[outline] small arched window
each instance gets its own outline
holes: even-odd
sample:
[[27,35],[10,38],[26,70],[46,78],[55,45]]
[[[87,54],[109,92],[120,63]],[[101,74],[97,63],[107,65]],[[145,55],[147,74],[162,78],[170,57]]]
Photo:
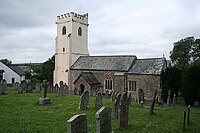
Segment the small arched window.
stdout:
[[65,47],[63,47],[63,52],[65,52]]
[[65,35],[66,33],[66,28],[67,27],[63,26],[62,31],[62,35]]
[[81,36],[82,36],[82,28],[80,26],[78,29],[78,35]]

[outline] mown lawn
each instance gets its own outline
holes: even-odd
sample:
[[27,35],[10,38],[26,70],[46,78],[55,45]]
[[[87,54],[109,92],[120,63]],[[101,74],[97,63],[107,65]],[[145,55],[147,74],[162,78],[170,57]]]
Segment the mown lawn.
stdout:
[[[0,95],[0,133],[63,133],[67,132],[66,121],[74,115],[77,114],[87,114],[88,122],[89,133],[95,133],[95,114],[97,110],[94,109],[94,97],[90,97],[89,109],[85,111],[78,111],[79,98],[81,98],[77,95],[66,95],[62,97],[58,97],[53,93],[49,93],[48,96],[51,100],[51,104],[44,106],[38,105],[38,98],[42,95],[39,93],[28,93],[18,94],[10,88],[8,94],[9,95]],[[144,108],[140,107],[137,103],[133,101],[130,106],[129,111],[129,127],[125,129],[119,129],[117,121],[113,116],[112,120],[112,124],[113,130],[117,133],[149,132],[157,133],[165,132],[169,133],[174,132],[182,132],[183,122],[183,113],[186,108],[181,101],[178,103],[175,109],[169,106],[164,105],[159,107],[163,109],[153,111],[157,114],[149,117],[149,109]],[[185,132],[192,132],[190,133],[200,132],[200,108],[192,107],[191,110],[191,125],[187,126]],[[103,105],[109,107],[113,108],[113,104],[111,100],[103,98]],[[145,104],[149,107],[149,101]]]

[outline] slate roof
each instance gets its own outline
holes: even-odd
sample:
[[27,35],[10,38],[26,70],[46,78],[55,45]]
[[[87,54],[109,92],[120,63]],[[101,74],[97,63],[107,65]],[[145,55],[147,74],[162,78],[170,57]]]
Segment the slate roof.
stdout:
[[161,74],[161,73],[163,66],[164,63],[163,62],[164,59],[162,58],[151,58],[147,59],[137,59],[131,68],[128,73],[139,74],[153,74],[157,75]]
[[13,70],[20,75],[25,75],[25,73],[20,67],[16,66],[11,66],[12,71]]
[[86,73],[81,73],[78,78],[74,81],[74,85],[76,83],[81,76],[88,82],[88,84],[92,85],[95,84],[101,84],[96,78],[93,74],[92,72],[84,72]]
[[137,57],[133,55],[131,56],[83,56],[79,57],[76,61],[71,67],[71,69],[91,70],[103,70],[120,71],[128,71],[136,58]]

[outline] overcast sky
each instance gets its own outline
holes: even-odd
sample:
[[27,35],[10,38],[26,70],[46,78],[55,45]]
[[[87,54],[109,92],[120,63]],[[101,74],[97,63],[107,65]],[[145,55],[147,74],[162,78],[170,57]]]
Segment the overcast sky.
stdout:
[[128,55],[132,54],[137,56],[138,58],[161,57],[164,55],[169,60],[169,54],[173,47],[173,43],[188,36],[193,36],[196,38],[200,38],[200,0],[128,0],[124,1],[120,0],[54,0],[0,0],[0,59],[6,58],[10,60],[14,63],[25,63],[34,62],[40,63],[45,61],[54,55],[56,31],[56,24],[55,24],[57,16],[73,11],[82,14],[89,13],[89,51],[90,55]]

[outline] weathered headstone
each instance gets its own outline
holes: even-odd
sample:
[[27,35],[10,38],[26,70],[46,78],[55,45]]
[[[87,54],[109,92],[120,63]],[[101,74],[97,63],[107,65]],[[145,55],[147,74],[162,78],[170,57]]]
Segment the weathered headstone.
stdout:
[[70,118],[67,122],[67,133],[88,133],[87,124],[87,115],[83,114],[79,115],[76,115]]
[[109,98],[109,92],[110,91],[106,90],[105,97],[108,98]]
[[56,83],[54,87],[54,91],[58,93],[59,87],[57,83]]
[[26,90],[27,86],[27,84],[25,80],[24,79],[21,83],[22,89],[25,90]]
[[49,104],[50,103],[50,99],[48,98],[47,97],[47,91],[48,85],[47,80],[43,80],[43,85],[42,83],[43,89],[42,98],[39,98],[39,104],[44,105]]
[[60,87],[59,85],[57,96],[64,96],[64,86],[63,81],[60,81],[59,83]]
[[68,87],[66,83],[64,85],[64,93],[67,94],[68,94]]
[[170,106],[170,89],[168,92],[167,102],[167,106]]
[[153,112],[156,100],[157,90],[156,90],[154,94],[154,96],[152,100],[152,102],[150,108],[150,115],[153,115],[155,113]]
[[102,106],[102,96],[101,92],[98,92],[97,96],[96,94],[95,105],[95,109],[100,109]]
[[38,93],[42,92],[41,91],[41,84],[40,83],[36,83],[35,87],[35,91]]
[[114,103],[116,93],[114,90],[111,96],[111,99]]
[[79,110],[83,110],[88,108],[89,98],[89,92],[88,91],[84,91],[80,98],[79,106]]
[[112,109],[107,107],[102,107],[97,111],[95,117],[96,115],[96,133],[111,133],[112,131],[111,117],[111,113]]
[[21,84],[19,84],[19,86],[17,88],[17,93],[21,93],[22,94],[23,93],[23,89]]
[[33,88],[33,84],[30,82],[27,83],[26,93],[32,93]]
[[130,93],[128,96],[127,93],[128,92],[124,92],[121,97],[120,99],[119,114],[119,127],[122,128],[128,127],[128,114],[129,106],[131,102],[131,97]]
[[114,103],[114,114],[116,117],[117,119],[118,117],[119,112],[118,114],[119,111],[119,104],[121,96],[121,94],[119,93],[117,93]]
[[1,84],[0,82],[1,85],[0,90],[0,94],[5,95],[3,94],[7,94],[7,83],[5,79],[1,80]]
[[138,89],[138,102],[142,107],[144,103],[144,93],[143,89],[139,88],[141,89]]

